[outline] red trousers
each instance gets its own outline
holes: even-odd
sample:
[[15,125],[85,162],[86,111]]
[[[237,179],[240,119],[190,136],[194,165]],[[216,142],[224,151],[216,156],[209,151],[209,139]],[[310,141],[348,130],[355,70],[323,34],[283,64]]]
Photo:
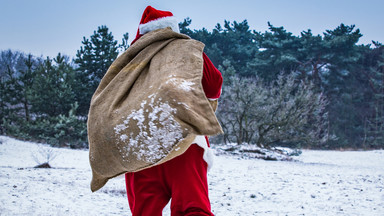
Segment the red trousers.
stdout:
[[207,171],[207,164],[203,159],[204,149],[193,143],[190,148],[183,154],[163,164],[133,173],[127,173],[125,177],[126,179],[126,186],[129,204],[133,216],[161,216],[163,208],[165,207],[171,198],[171,216],[188,215],[213,215],[211,211],[210,202],[208,196]]

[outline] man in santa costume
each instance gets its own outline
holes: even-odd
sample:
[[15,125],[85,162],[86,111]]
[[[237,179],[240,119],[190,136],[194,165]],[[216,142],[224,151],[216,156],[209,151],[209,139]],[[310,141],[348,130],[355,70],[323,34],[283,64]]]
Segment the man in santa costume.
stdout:
[[161,215],[163,209],[172,197],[171,210],[172,215],[212,215],[208,194],[207,171],[212,166],[212,155],[207,137],[223,132],[214,112],[221,92],[222,78],[221,74],[203,52],[204,44],[178,32],[178,23],[171,12],[157,10],[148,5],[143,14],[136,37],[129,48],[113,62],[101,81],[91,100],[87,123],[89,147],[89,157],[92,173],[91,190],[96,191],[103,187],[109,179],[125,174],[128,199],[133,216],[154,216]]
[[[208,194],[207,171],[212,166],[212,154],[209,147],[209,142],[207,136],[197,136],[188,149],[183,154],[172,159],[164,163],[136,172],[132,172],[126,173],[126,186],[129,204],[131,211],[134,216],[153,216],[162,215],[162,211],[171,198],[171,214],[175,216],[178,215],[212,215]],[[158,10],[150,6],[148,6],[143,13],[136,36],[132,43],[136,43],[144,35],[155,30],[170,27],[174,32],[179,32],[178,23],[171,12]],[[222,78],[221,74],[212,63],[204,52],[203,54],[203,74],[201,82],[205,95],[209,100],[214,101],[218,99],[221,92]]]

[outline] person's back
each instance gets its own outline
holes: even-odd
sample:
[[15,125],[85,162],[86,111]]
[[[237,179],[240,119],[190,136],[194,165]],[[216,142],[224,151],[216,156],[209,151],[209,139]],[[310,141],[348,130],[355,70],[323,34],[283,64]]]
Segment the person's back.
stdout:
[[[163,164],[137,172],[126,174],[126,182],[128,198],[131,210],[133,215],[161,215],[163,209],[172,197],[171,206],[172,215],[213,215],[211,211],[208,195],[207,172],[208,163],[212,163],[212,153],[210,153],[208,138],[199,136],[194,141],[185,153]],[[161,28],[167,27],[171,27],[173,31],[178,31],[177,21],[175,20],[170,12],[160,11],[148,6],[144,12],[138,32],[136,37],[132,44],[139,40],[141,36],[148,32]],[[212,63],[204,52],[203,55],[203,72],[202,85],[207,98],[210,100],[216,100],[220,97],[222,81],[221,74]]]

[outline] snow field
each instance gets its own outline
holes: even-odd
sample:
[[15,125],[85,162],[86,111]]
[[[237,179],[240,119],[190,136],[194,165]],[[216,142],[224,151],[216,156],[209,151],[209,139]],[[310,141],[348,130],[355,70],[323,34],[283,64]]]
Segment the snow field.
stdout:
[[[295,157],[295,161],[268,161],[221,155],[215,158],[214,166],[208,174],[210,198],[214,214],[219,216],[248,215],[353,215],[384,216],[384,150],[368,151],[314,151],[304,150],[302,155]],[[111,180],[99,191],[92,193],[89,188],[91,173],[88,160],[88,151],[84,150],[59,149],[33,143],[20,141],[0,135],[0,215],[131,215],[125,193],[125,185],[123,176]],[[50,163],[53,168],[49,169],[32,168],[37,165],[36,158],[42,163],[46,152],[50,152],[56,156]],[[169,215],[169,205],[163,211],[164,215]]]

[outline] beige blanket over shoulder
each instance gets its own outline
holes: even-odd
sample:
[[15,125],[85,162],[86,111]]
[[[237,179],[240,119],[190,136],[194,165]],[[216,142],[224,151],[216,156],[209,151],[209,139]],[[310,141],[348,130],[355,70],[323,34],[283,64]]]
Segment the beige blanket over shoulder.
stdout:
[[109,179],[127,172],[136,172],[165,162],[184,153],[191,144],[196,135],[216,135],[222,131],[213,109],[205,95],[201,84],[203,65],[202,53],[204,45],[200,42],[166,28],[157,30],[146,34],[113,62],[103,78],[92,98],[88,121],[89,154],[93,177],[90,190],[95,191],[104,186]]

